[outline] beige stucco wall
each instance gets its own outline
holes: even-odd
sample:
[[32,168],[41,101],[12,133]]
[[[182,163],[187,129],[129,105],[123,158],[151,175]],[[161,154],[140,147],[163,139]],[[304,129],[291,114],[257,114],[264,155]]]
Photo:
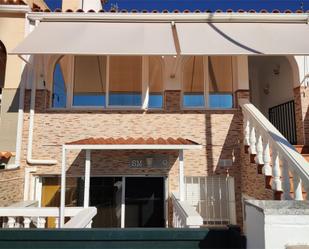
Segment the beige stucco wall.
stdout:
[[68,9],[70,9],[74,11],[81,8],[81,0],[63,0],[62,3],[62,10],[64,10],[64,11]]
[[[22,60],[15,55],[8,55],[7,60],[5,76],[5,81],[4,88],[2,92],[2,102],[0,120],[0,151],[15,151],[16,137],[17,126],[18,108],[18,100],[19,98],[17,89],[20,83],[22,70]],[[25,16],[22,14],[0,14],[0,39],[5,46],[8,53],[11,51],[23,40],[25,31]]]
[[[21,14],[20,15],[14,14],[0,14],[0,39],[5,46],[8,53],[14,49],[24,38],[25,30],[25,16]],[[19,56],[13,55],[8,55],[7,58],[6,74],[5,81],[5,88],[17,88],[20,82],[22,66],[22,60],[17,57]]]

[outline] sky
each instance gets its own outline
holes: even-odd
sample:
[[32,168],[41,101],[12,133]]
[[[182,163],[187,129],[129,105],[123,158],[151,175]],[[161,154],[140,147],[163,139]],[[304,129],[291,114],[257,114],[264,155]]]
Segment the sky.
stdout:
[[[177,9],[180,11],[187,9],[193,11],[197,9],[214,11],[218,9],[224,10],[231,9],[235,10],[240,9],[247,11],[253,9],[259,12],[261,9],[265,9],[269,11],[276,9],[283,11],[287,9],[294,11],[299,9],[303,9],[304,11],[309,10],[309,0],[108,0],[104,7],[105,10],[109,10],[112,6],[118,6],[118,9],[125,9],[129,10],[136,9],[140,11],[145,9],[149,10],[153,10],[155,9],[159,11],[166,9],[170,11]],[[50,9],[61,8],[61,0],[45,0]]]

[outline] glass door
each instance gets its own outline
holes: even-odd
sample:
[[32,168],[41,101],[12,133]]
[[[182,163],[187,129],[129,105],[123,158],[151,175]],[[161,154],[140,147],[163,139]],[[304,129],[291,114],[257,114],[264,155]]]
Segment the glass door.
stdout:
[[91,177],[90,186],[90,201],[89,206],[95,206],[97,209],[97,215],[94,217],[92,227],[110,228],[115,227],[121,227],[121,213],[122,181],[122,177]]
[[125,198],[125,227],[165,227],[164,210],[164,177],[126,177]]

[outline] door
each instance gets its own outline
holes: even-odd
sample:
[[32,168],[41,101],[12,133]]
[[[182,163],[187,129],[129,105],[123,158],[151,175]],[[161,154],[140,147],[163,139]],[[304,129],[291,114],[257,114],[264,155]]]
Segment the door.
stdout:
[[97,207],[97,213],[93,220],[92,227],[96,228],[97,227],[108,228],[117,227],[121,227],[121,209],[122,177],[91,177],[90,184],[90,201],[89,205]]
[[284,103],[269,109],[269,120],[281,133],[290,143],[294,145],[297,144],[296,126],[295,111],[295,106],[294,101],[291,101]]
[[164,210],[164,177],[126,177],[125,198],[125,227],[165,227]]

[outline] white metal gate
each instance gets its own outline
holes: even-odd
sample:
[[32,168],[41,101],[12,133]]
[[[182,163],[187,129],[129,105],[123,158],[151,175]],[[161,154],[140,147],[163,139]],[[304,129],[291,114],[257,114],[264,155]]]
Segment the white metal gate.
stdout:
[[204,224],[209,225],[221,225],[234,224],[236,223],[235,212],[235,200],[234,181],[234,177],[218,176],[208,176],[206,177],[185,177],[185,194],[186,199],[191,205],[195,207],[198,213],[202,216],[204,220]]

